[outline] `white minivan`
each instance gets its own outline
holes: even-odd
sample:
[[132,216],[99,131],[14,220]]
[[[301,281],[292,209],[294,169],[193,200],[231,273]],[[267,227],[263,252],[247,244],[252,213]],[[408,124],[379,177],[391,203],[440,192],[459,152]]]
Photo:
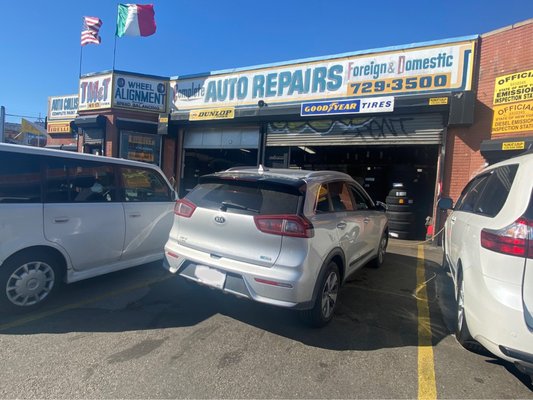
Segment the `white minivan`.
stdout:
[[69,283],[153,261],[163,259],[165,243],[172,225],[175,193],[158,166],[128,160],[16,145],[0,144],[0,309],[24,310],[35,307],[48,298],[63,281]]
[[[447,219],[443,244],[445,253],[444,263],[449,267],[455,284],[457,308],[456,338],[465,348],[476,349],[481,345],[497,356],[514,363],[520,371],[533,376],[533,153],[525,154],[490,166],[477,175],[468,183]],[[441,198],[438,207],[445,209],[453,208],[450,198]]]

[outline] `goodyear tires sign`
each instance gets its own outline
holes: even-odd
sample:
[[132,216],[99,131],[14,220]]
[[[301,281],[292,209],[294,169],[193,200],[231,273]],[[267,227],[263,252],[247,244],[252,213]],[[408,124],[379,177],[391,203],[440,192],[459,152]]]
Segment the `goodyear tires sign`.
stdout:
[[338,101],[326,101],[318,102],[302,103],[300,115],[305,116],[335,115],[340,114],[352,114],[373,113],[390,112],[394,111],[394,97],[390,96],[391,97],[383,97],[367,98]]

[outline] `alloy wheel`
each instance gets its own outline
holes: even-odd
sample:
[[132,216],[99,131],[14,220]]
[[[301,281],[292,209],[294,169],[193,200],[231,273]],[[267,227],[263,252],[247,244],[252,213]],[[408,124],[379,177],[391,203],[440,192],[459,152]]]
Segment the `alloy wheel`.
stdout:
[[458,331],[461,331],[464,320],[464,281],[461,279],[459,288],[457,296],[457,325]]
[[327,319],[332,315],[337,299],[339,287],[339,281],[337,273],[331,270],[325,282],[322,293],[322,313],[324,318]]

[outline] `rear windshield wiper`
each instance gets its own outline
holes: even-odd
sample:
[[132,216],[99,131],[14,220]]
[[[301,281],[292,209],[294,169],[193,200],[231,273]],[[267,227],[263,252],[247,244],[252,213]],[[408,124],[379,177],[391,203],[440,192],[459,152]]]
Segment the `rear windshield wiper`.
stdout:
[[230,202],[223,201],[221,204],[220,210],[222,211],[226,211],[228,208],[232,208],[241,210],[248,211],[256,213],[259,213],[259,210],[254,209],[238,204]]

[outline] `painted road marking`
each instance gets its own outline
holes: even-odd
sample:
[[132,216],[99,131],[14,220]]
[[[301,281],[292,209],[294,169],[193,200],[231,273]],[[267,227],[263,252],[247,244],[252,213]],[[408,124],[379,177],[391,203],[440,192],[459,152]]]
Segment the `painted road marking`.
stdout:
[[16,320],[5,324],[0,324],[0,332],[27,324],[27,323],[32,322],[73,309],[104,300],[111,297],[123,294],[128,292],[146,287],[156,283],[161,282],[173,277],[174,275],[165,276],[145,281],[143,283],[130,286],[119,290],[108,292],[99,296],[91,298],[75,303],[64,306]]
[[419,245],[418,249],[416,274],[417,278],[417,287],[416,294],[418,314],[418,399],[428,400],[437,398],[432,340],[432,334],[426,283],[425,274],[424,249],[423,245]]

